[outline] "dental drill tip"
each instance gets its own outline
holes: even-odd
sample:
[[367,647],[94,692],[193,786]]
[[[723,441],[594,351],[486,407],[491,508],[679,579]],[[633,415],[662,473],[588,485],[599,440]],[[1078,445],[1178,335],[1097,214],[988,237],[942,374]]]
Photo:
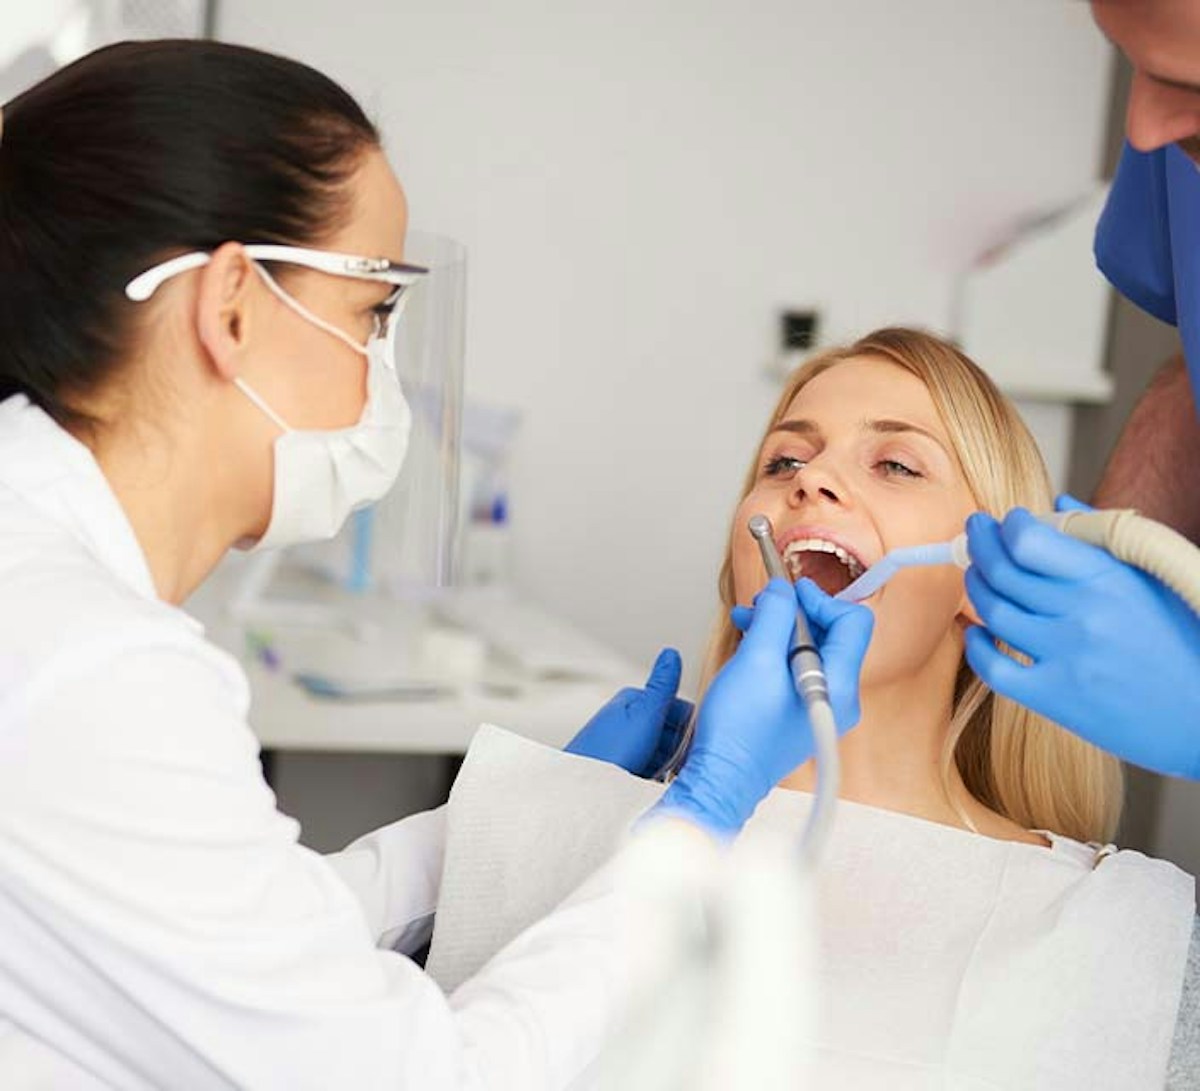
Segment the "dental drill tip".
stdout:
[[769,518],[763,514],[758,514],[751,517],[748,523],[748,529],[752,536],[760,541],[765,540],[773,540],[773,528]]
[[758,544],[764,567],[769,579],[780,579],[790,582],[788,572],[775,544],[773,527],[769,518],[761,514],[756,514],[748,522],[748,529]]

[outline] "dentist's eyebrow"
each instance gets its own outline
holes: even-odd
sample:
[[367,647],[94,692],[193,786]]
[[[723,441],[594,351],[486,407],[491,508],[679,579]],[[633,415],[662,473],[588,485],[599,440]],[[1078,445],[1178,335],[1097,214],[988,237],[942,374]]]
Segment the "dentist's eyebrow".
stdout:
[[1143,73],[1153,82],[1162,86],[1200,96],[1200,84],[1175,79],[1162,75],[1149,72]]
[[[1174,79],[1162,74],[1153,72],[1141,67],[1134,62],[1134,68],[1139,70],[1150,80],[1158,85],[1182,91],[1200,95],[1200,84],[1184,80]],[[1103,36],[1116,50],[1121,48],[1105,29],[1100,28]]]

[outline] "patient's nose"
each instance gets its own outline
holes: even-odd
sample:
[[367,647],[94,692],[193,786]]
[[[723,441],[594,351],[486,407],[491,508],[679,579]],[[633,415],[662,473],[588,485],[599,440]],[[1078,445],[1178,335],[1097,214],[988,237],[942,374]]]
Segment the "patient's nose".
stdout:
[[806,502],[826,501],[841,505],[844,490],[832,469],[818,461],[814,460],[808,463],[798,471],[794,479],[791,499],[794,507]]

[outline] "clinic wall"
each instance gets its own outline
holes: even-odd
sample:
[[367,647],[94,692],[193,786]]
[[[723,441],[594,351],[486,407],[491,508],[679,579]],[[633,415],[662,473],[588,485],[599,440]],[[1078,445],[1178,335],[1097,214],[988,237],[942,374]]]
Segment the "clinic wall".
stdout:
[[526,422],[513,468],[515,574],[521,587],[639,660],[673,642],[695,663],[713,610],[715,575],[734,495],[776,388],[763,372],[773,353],[777,310],[786,303],[819,305],[829,339],[846,338],[886,321],[948,326],[956,272],[1020,219],[1085,192],[1101,157],[1110,53],[1082,4],[1058,0],[758,0],[749,4],[624,0],[603,4],[465,0],[220,0],[218,36],[291,54],[329,71],[363,99],[380,123],[410,198],[413,224],[460,237],[470,254],[468,393],[522,410]]

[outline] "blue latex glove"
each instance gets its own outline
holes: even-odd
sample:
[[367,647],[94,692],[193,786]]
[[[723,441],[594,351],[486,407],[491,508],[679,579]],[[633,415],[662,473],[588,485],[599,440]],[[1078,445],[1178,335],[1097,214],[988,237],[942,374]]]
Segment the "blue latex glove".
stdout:
[[734,618],[748,627],[737,651],[713,681],[701,707],[692,746],[682,770],[650,814],[683,814],[722,836],[734,836],[752,813],[759,802],[777,783],[813,755],[814,745],[805,705],[796,692],[787,659],[794,628],[797,598],[805,609],[816,642],[824,660],[835,717],[842,732],[858,721],[858,678],[873,628],[873,615],[867,607],[835,601],[806,579],[794,588],[784,580],[772,580],[757,598],[753,614],[741,610]]
[[[1161,773],[1200,778],[1200,619],[1179,596],[1151,577],[1096,548],[1050,528],[1023,509],[1015,509],[1001,522],[982,514],[971,516],[966,527],[972,563],[965,576],[968,593],[987,629],[971,626],[966,635],[966,654],[971,667],[989,687],[1072,730],[1090,742],[1130,762]],[[1033,665],[1022,665],[996,648],[993,637],[1030,656]],[[1059,497],[1058,510],[1087,507],[1068,497]]]
[[681,677],[682,665],[679,653],[669,647],[659,652],[644,689],[624,688],[594,716],[565,748],[567,752],[615,764],[638,776],[649,777],[658,772],[672,754],[693,712],[693,704],[676,696]]

